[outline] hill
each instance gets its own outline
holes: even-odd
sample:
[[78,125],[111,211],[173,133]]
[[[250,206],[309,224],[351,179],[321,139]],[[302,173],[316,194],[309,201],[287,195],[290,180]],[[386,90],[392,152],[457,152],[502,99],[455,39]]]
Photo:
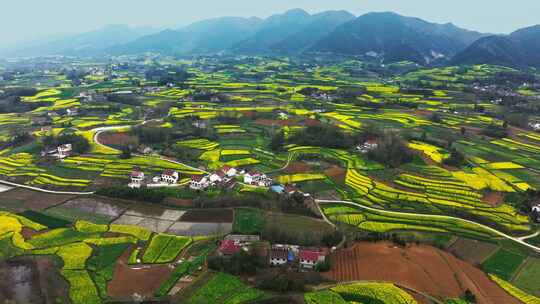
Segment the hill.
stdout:
[[311,50],[318,52],[324,52],[354,55],[368,55],[380,57],[383,62],[391,62],[408,60],[423,64],[427,64],[438,60],[450,58],[484,35],[477,32],[461,29],[452,24],[441,24],[431,23],[418,18],[407,17],[388,12],[382,13],[370,13],[359,17],[338,27],[331,33],[319,41]]
[[540,25],[519,29],[509,35],[492,36],[486,37],[477,41],[455,57],[452,61],[453,64],[491,64],[515,66],[533,66],[540,67]]

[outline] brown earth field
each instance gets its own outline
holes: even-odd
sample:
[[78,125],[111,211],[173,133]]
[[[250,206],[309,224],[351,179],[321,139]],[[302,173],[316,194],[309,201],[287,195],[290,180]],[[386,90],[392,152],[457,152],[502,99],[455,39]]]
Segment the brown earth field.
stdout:
[[42,210],[62,203],[75,197],[74,195],[64,195],[44,193],[25,189],[21,188],[17,188],[0,193],[0,205],[6,204],[7,208],[16,203],[15,209],[21,209],[18,211],[31,210]]
[[106,145],[121,146],[125,146],[130,144],[136,142],[137,138],[126,133],[110,132],[106,133],[101,133],[99,136],[99,142]]
[[181,199],[169,197],[168,197],[164,200],[164,204],[172,206],[181,207],[192,207],[193,205],[193,200],[187,199]]
[[324,171],[325,174],[333,180],[338,183],[344,183],[346,174],[346,170],[338,166],[333,166]]
[[476,295],[478,304],[517,304],[521,302],[508,294],[495,283],[490,280],[485,273],[471,264],[457,258],[451,254],[430,246],[422,245],[413,245],[405,248],[399,247],[387,242],[371,243],[362,242],[343,250],[339,251],[331,257],[332,269],[325,275],[330,279],[343,282],[362,280],[377,280],[391,282],[441,298],[458,298],[468,289]]
[[498,247],[497,245],[485,242],[470,239],[458,238],[452,245],[448,247],[448,251],[452,253],[457,257],[466,261],[474,265],[478,265],[483,263],[487,258],[497,251]]
[[155,292],[167,278],[171,275],[173,270],[167,265],[129,266],[128,261],[132,250],[126,250],[117,262],[113,279],[109,282],[107,287],[108,293],[113,299],[131,299],[132,295],[136,293],[146,297],[152,298]]
[[233,220],[233,211],[230,209],[198,209],[194,210],[189,210],[179,219],[183,222],[208,223],[231,223]]
[[488,192],[484,195],[483,200],[484,201],[491,205],[491,206],[496,207],[503,203],[505,194],[501,192],[493,191],[489,191],[491,192]]
[[311,170],[312,169],[310,165],[304,162],[298,161],[294,162],[292,162],[282,171],[285,173],[291,174],[298,173],[310,172]]

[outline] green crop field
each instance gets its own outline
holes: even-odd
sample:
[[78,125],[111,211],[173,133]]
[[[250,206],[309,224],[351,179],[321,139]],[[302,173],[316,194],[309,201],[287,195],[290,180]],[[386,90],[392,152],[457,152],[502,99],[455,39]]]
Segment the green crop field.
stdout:
[[233,230],[238,233],[247,234],[256,234],[261,232],[264,227],[265,221],[265,216],[263,212],[258,209],[254,209],[242,208],[235,210],[234,215]]
[[510,280],[515,272],[524,261],[525,257],[521,255],[504,249],[501,249],[498,251],[482,264],[483,267],[486,272],[494,274],[505,280]]

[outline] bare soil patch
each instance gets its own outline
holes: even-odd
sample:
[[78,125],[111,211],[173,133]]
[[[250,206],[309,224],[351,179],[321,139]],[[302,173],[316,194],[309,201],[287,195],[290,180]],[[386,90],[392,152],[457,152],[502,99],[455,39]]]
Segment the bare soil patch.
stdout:
[[389,281],[439,297],[454,298],[461,296],[468,288],[476,295],[478,304],[516,304],[520,302],[509,295],[495,283],[490,280],[484,272],[467,262],[460,260],[451,254],[430,246],[416,245],[404,248],[385,242],[378,243],[358,243],[347,249],[341,250],[331,257],[332,261],[332,270],[325,275],[329,278],[338,281],[373,280]]
[[193,205],[193,200],[187,199],[181,199],[169,197],[167,197],[164,201],[165,204],[167,205],[179,207],[192,207]]
[[158,265],[132,266],[128,265],[128,260],[132,250],[126,250],[117,262],[113,278],[108,284],[108,294],[114,299],[131,299],[132,295],[136,293],[148,298],[152,298],[155,292],[160,286],[171,274],[173,269],[166,265]]
[[324,172],[326,175],[337,183],[344,183],[346,174],[346,170],[343,168],[334,165],[334,166],[331,167],[325,170]]
[[498,206],[503,203],[504,199],[504,193],[495,191],[490,191],[484,195],[483,200],[489,204],[494,207]]
[[310,165],[304,162],[299,161],[295,162],[292,162],[282,171],[289,174],[300,173],[308,172],[312,171],[312,169]]
[[493,244],[470,239],[458,238],[458,240],[451,245],[448,249],[451,252],[456,256],[474,265],[481,264],[498,249],[497,245]]
[[198,209],[194,210],[190,210],[185,213],[181,218],[181,222],[206,223],[232,223],[233,219],[233,211],[230,209]]
[[75,195],[68,195],[52,194],[34,191],[21,188],[17,188],[4,192],[0,193],[0,206],[5,204],[8,209],[13,208],[18,211],[31,210],[42,210],[62,203],[76,197]]
[[138,139],[134,136],[132,136],[127,133],[108,132],[106,133],[101,133],[99,136],[98,141],[103,144],[109,146],[126,146],[135,143]]

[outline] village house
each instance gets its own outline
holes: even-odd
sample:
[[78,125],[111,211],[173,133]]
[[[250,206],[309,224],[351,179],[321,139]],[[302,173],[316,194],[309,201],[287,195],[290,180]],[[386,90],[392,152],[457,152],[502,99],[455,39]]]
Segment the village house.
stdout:
[[289,251],[287,248],[283,247],[275,247],[273,246],[270,251],[270,265],[273,266],[279,266],[287,264],[289,255]]
[[288,195],[292,195],[300,191],[295,187],[292,185],[288,184],[286,185],[285,186],[283,192]]
[[326,261],[325,260],[325,255],[320,252],[312,250],[302,249],[298,252],[298,259],[300,268],[307,269],[313,269],[317,263]]
[[226,166],[222,167],[220,171],[224,174],[229,178],[232,178],[236,176],[237,174],[238,173],[236,168],[230,166],[224,165]]
[[86,102],[90,102],[94,101],[94,98],[95,94],[87,91],[82,91],[77,97],[82,100],[80,101]]
[[146,155],[151,154],[153,153],[153,149],[150,147],[144,145],[140,145],[137,150],[138,150],[139,153],[144,154]]
[[529,127],[533,129],[535,131],[540,131],[540,123],[536,122],[530,122],[529,125]]
[[166,170],[162,173],[161,177],[161,181],[170,184],[175,184],[177,183],[179,179],[179,175],[177,171],[171,170]]
[[204,121],[200,120],[196,120],[198,121],[195,121],[192,125],[197,128],[200,129],[206,129],[208,127],[208,123]]
[[77,116],[78,114],[78,110],[74,108],[72,109],[67,109],[66,112],[68,116]]
[[61,159],[68,157],[71,154],[72,150],[72,144],[64,144],[57,147],[57,156],[60,160]]
[[[540,203],[536,204],[538,205],[532,207],[533,219],[535,221],[539,223],[540,223]],[[534,218],[534,214],[536,213],[536,218]]]
[[253,172],[248,172],[244,174],[244,183],[251,185],[254,185],[264,187],[268,187],[272,184],[272,180],[270,179],[263,173],[252,171]]
[[361,152],[361,153],[365,154],[377,148],[378,148],[378,144],[376,140],[368,140],[361,145],[359,145],[356,147],[357,151]]
[[52,126],[43,126],[45,127],[41,127],[40,130],[41,132],[45,133],[49,134],[48,133],[52,131],[53,127],[52,129]]
[[131,188],[140,188],[142,183],[143,182],[145,178],[145,174],[142,171],[138,170],[133,170],[130,175],[131,182],[128,186]]
[[211,174],[209,178],[211,184],[215,185],[216,184],[223,182],[223,181],[226,176],[222,171],[218,171],[216,172]]
[[230,256],[241,251],[242,249],[242,245],[238,242],[234,240],[222,240],[224,241],[221,241],[218,251],[219,250],[220,255],[225,256]]
[[195,190],[203,190],[209,187],[210,186],[210,182],[206,176],[202,175],[193,175],[190,182],[190,189]]

